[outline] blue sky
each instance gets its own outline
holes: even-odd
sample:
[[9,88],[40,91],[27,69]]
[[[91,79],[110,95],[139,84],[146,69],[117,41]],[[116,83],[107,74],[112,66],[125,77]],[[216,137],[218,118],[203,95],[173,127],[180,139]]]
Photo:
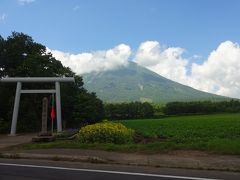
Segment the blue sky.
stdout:
[[12,31],[17,31],[26,33],[30,35],[37,41],[42,43],[50,48],[74,53],[104,49],[108,49],[121,43],[125,43],[136,49],[141,42],[149,40],[157,41],[166,46],[182,47],[187,50],[185,56],[190,56],[196,54],[205,57],[223,41],[230,40],[234,42],[240,42],[240,25],[239,21],[240,13],[240,1],[236,0],[89,0],[85,1],[75,0],[36,0],[31,3],[20,4],[17,0],[0,0],[0,14],[6,14],[5,21],[0,23],[0,34],[5,37],[9,35]]
[[[23,32],[33,37],[36,42],[39,42],[48,47],[55,57],[62,61],[63,64],[69,66],[77,72],[82,74],[84,70],[93,71],[99,63],[98,70],[121,65],[125,65],[127,60],[132,60],[145,67],[161,75],[173,80],[193,87],[205,91],[240,98],[240,86],[239,82],[240,76],[240,49],[239,45],[240,41],[240,0],[84,0],[0,0],[0,35],[5,38],[10,35],[12,31]],[[107,68],[101,64],[102,60],[106,60]],[[97,52],[102,49],[101,53]]]

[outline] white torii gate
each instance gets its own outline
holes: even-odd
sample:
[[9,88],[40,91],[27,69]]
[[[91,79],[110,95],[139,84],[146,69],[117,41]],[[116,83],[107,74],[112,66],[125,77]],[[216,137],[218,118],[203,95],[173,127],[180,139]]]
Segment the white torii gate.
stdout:
[[[0,79],[0,82],[6,82],[10,83],[13,82],[17,82],[16,93],[15,97],[14,108],[12,118],[11,130],[10,135],[16,135],[16,131],[18,114],[19,109],[20,97],[21,93],[55,93],[56,95],[56,101],[57,121],[57,132],[61,132],[62,130],[61,111],[61,103],[60,86],[60,82],[75,82],[74,77],[14,77],[16,78],[11,77],[8,77]],[[23,90],[22,87],[22,83],[41,83],[43,82],[51,83],[55,82],[55,89],[45,89],[27,90]]]

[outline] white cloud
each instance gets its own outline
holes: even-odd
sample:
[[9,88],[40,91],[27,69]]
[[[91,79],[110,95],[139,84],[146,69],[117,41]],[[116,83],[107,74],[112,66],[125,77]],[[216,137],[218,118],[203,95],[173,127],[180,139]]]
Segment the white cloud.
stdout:
[[8,16],[4,13],[0,15],[0,22],[5,22],[5,21],[7,17]]
[[20,5],[24,5],[29,4],[34,2],[36,0],[17,0]]
[[187,74],[187,68],[188,60],[183,58],[181,54],[185,51],[181,48],[173,48],[161,49],[159,43],[155,41],[148,41],[141,44],[136,54],[134,61],[139,64],[161,75],[170,79],[195,88],[201,90],[208,92],[215,93],[221,95],[235,97],[240,98],[240,81],[239,83],[240,75],[240,49],[239,44],[228,41],[222,42],[216,50],[212,51],[207,60],[205,60],[203,64],[197,64],[195,63],[191,64],[190,74]]
[[204,63],[199,65],[197,64],[192,64],[192,68],[191,81],[189,84],[198,89],[219,94],[229,96],[236,97],[240,98],[240,81],[239,83],[240,77],[240,48],[239,44],[230,41],[226,41],[221,43],[216,50],[212,51],[208,58]]
[[[188,58],[189,59],[183,58],[184,49],[177,47],[172,47],[166,48],[156,41],[148,41],[141,43],[137,51],[134,55],[133,60],[140,65],[145,67],[167,78],[203,91],[214,93],[221,95],[240,98],[240,48],[239,44],[228,41],[221,43],[215,50],[211,52],[208,58],[201,64],[197,64],[195,63],[189,64],[190,59],[196,59],[200,58],[199,55]],[[69,67],[78,74],[82,74],[92,72],[100,72],[119,68],[128,64],[129,59],[132,54],[130,47],[124,44],[121,44],[111,49],[89,53],[72,54],[63,52],[56,50],[49,50],[55,58],[61,61],[64,65]]]
[[203,57],[200,55],[194,54],[196,55],[194,55],[190,58],[195,59],[201,59]]
[[81,74],[93,72],[98,72],[116,69],[117,68],[128,65],[128,61],[130,54],[131,56],[131,51],[130,47],[124,44],[121,44],[111,49],[104,51],[98,51],[90,53],[86,53],[74,54],[66,53],[56,50],[52,50],[48,49],[48,51],[52,53],[54,57],[62,62],[64,66],[68,66],[69,67],[75,72],[78,74]]
[[135,62],[163,76],[168,78],[182,83],[186,81],[186,71],[187,73],[186,67],[189,61],[185,59],[181,57],[181,56],[184,51],[184,49],[177,47],[172,47],[165,49],[161,49],[160,44],[156,41],[147,41],[143,43],[142,43],[138,49],[134,59]]

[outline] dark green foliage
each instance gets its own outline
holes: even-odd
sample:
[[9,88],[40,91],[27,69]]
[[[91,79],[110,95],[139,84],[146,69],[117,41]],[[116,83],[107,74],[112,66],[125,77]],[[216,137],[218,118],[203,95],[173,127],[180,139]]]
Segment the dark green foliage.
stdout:
[[98,122],[104,118],[104,112],[103,105],[102,101],[98,99],[94,93],[90,93],[86,94],[86,92],[81,92],[76,98],[76,102],[74,108],[74,113],[75,117],[74,121],[70,122],[72,123],[72,126],[70,127],[76,126],[74,127],[79,127],[84,124],[92,124]]
[[197,102],[175,102],[167,103],[165,107],[163,108],[163,112],[168,115],[172,115],[189,114],[204,114],[222,112],[240,112],[240,101],[236,100],[230,100],[232,101],[213,102],[209,101]]
[[143,103],[139,102],[134,102],[130,103],[126,103],[110,104],[106,104],[105,107],[105,115],[107,119],[112,119],[110,120],[119,119],[133,119],[148,118],[152,118],[154,114],[154,109],[151,104],[147,103],[148,102]]
[[[89,118],[91,122],[99,120],[104,117],[92,112],[96,111],[104,113],[102,102],[94,95],[87,92],[83,87],[83,82],[81,77],[76,75],[68,68],[63,66],[60,61],[56,60],[51,53],[46,52],[46,47],[33,41],[31,37],[22,33],[13,32],[5,41],[0,35],[0,78],[8,76],[11,77],[60,77],[64,76],[69,77],[75,76],[75,83],[61,84],[62,108],[63,123],[64,127],[70,127],[79,128],[73,125],[81,124],[78,121],[88,122]],[[22,94],[21,99],[18,122],[18,132],[24,131],[33,132],[40,130],[42,105],[42,97],[49,97],[49,114],[50,112],[50,94],[30,94],[26,95]],[[12,115],[16,84],[14,83],[0,83],[0,132],[4,132],[9,131]],[[50,89],[54,88],[54,84],[50,83],[23,83],[23,89]],[[88,108],[81,108],[86,104],[88,104]],[[82,118],[77,116],[80,115],[85,114]]]

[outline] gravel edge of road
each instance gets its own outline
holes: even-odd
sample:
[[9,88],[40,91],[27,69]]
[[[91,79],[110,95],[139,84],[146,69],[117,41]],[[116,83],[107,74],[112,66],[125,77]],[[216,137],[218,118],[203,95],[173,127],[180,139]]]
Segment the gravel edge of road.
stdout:
[[195,165],[192,164],[189,166],[177,164],[165,163],[158,164],[141,162],[133,162],[135,163],[124,161],[117,161],[106,159],[100,158],[96,156],[82,156],[58,155],[40,154],[20,153],[6,153],[0,152],[0,158],[13,159],[25,159],[44,160],[59,161],[80,162],[85,162],[99,164],[117,164],[124,165],[145,166],[153,167],[170,168],[179,168],[186,169],[207,170],[227,171],[234,172],[240,172],[240,168],[226,167],[216,167],[210,166],[212,167],[207,166]]

